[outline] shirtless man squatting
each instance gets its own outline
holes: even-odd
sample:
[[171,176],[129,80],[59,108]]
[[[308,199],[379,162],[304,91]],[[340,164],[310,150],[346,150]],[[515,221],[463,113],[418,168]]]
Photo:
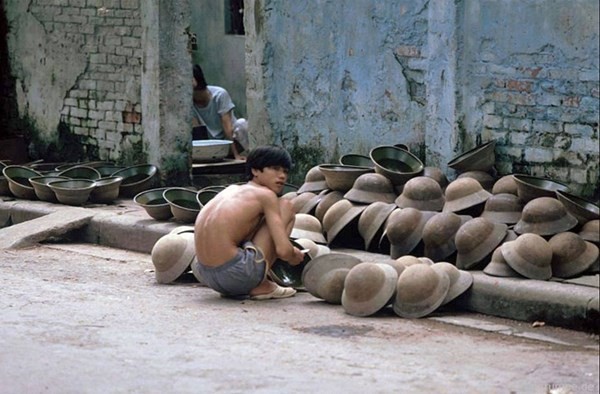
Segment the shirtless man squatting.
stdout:
[[201,209],[194,226],[196,256],[200,273],[208,286],[225,296],[236,297],[247,296],[251,299],[260,300],[291,297],[297,292],[294,288],[282,287],[267,278],[270,267],[278,258],[296,266],[304,261],[304,254],[292,244],[289,238],[294,224],[295,214],[291,200],[278,198],[285,185],[293,161],[285,149],[271,145],[256,148],[247,156],[246,167],[247,183],[242,185],[230,185],[213,198]]

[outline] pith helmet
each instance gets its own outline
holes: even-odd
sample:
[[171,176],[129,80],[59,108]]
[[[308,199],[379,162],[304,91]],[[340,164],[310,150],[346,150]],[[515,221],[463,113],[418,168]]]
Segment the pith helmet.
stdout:
[[407,208],[412,207],[424,211],[441,211],[445,201],[442,189],[438,183],[432,178],[424,176],[421,176],[410,179],[404,186],[402,193],[395,201],[396,205],[401,208]]
[[477,180],[486,191],[491,191],[495,182],[495,178],[487,172],[483,171],[467,171],[458,175],[457,179],[462,178],[469,177]]
[[515,232],[519,234],[528,233],[534,233],[540,235],[552,235],[569,230],[577,225],[577,219],[566,211],[563,204],[557,199],[549,197],[539,197],[528,202],[524,207],[522,213],[521,218],[514,227]]
[[442,189],[445,189],[449,183],[447,178],[440,168],[428,166],[424,168],[423,175],[429,177],[433,179],[439,184]]
[[401,274],[406,267],[403,263],[399,262],[398,259],[393,260],[391,259],[384,262],[389,265],[396,270],[398,276]]
[[315,210],[315,215],[320,222],[322,223],[325,214],[330,207],[338,201],[343,200],[343,193],[336,191],[331,191],[326,193],[323,190],[323,194],[321,199],[318,203]]
[[455,236],[460,227],[469,220],[473,218],[465,215],[458,215],[452,212],[441,212],[435,214],[432,218],[428,220],[423,229],[422,233],[422,237],[424,245],[424,255],[436,261],[440,261],[445,259],[456,251]]
[[327,189],[327,184],[325,179],[325,175],[320,170],[319,166],[313,166],[306,174],[304,183],[300,187],[297,192],[299,194],[306,192],[319,192],[323,190]]
[[352,267],[362,262],[361,260],[354,256],[343,253],[329,253],[317,257],[309,261],[305,267],[302,274],[302,282],[309,293],[314,296],[335,304],[340,304],[344,281],[347,274]]
[[598,261],[599,251],[597,246],[582,239],[579,235],[572,232],[563,232],[553,236],[548,242],[552,250],[552,273],[554,277],[563,278],[570,278],[581,274],[589,269],[592,265]]
[[321,255],[326,254],[331,252],[330,248],[326,246],[321,244],[317,244],[317,243],[309,239],[305,238],[299,238],[294,241],[299,245],[300,245],[302,249],[308,249],[307,253],[311,260]]
[[580,230],[579,234],[584,240],[596,243],[597,245],[600,241],[600,220],[596,219],[597,220],[591,220],[584,224]]
[[457,257],[456,264],[459,269],[468,269],[473,267],[483,260],[487,256],[500,244],[506,235],[507,228],[506,224],[493,222],[485,218],[479,217],[471,220],[462,225],[456,233],[455,240],[457,251]]
[[510,267],[506,262],[502,253],[502,245],[496,248],[492,254],[491,261],[486,266],[483,271],[486,274],[490,276],[501,277],[523,277]]
[[[310,213],[311,208],[315,208],[313,207],[317,205],[312,201],[317,195],[312,192],[305,192],[298,195],[291,200],[293,205],[294,211],[298,213],[306,213],[306,214]],[[308,209],[304,209],[305,205]]]
[[445,203],[443,209],[444,212],[458,212],[475,206],[483,203],[492,195],[481,187],[478,181],[472,178],[466,177],[464,178],[459,178],[451,182],[445,190]]
[[324,175],[329,189],[338,191],[345,193],[351,189],[354,183],[359,176],[366,173],[371,173],[375,170],[371,167],[363,167],[351,165],[333,164],[321,164],[319,167]]
[[432,265],[433,269],[442,271],[447,275],[450,281],[450,286],[447,294],[442,303],[444,305],[455,299],[466,291],[473,284],[473,278],[472,274],[464,270],[460,270],[455,266],[447,262],[439,262]]
[[395,261],[403,265],[405,268],[416,264],[424,264],[428,264],[421,260],[417,257],[413,255],[404,255],[395,259]]
[[512,174],[502,176],[502,177],[495,182],[492,189],[492,194],[498,194],[505,193],[512,194],[518,197],[518,190],[516,182]]
[[346,199],[342,199],[330,207],[323,218],[323,228],[327,236],[327,242],[332,243],[340,232],[355,219],[359,216],[366,207],[366,205],[361,205],[353,203]]
[[181,225],[183,226],[178,226],[170,231],[170,234],[180,234],[188,232],[193,233],[194,231],[194,226],[186,225]]
[[393,297],[395,291],[398,278],[398,274],[392,266],[385,264],[381,264],[368,262],[364,262],[352,267],[345,278],[341,301],[343,307],[346,313],[356,316],[368,316],[375,313],[387,305]]
[[502,254],[508,265],[521,275],[531,279],[546,280],[550,279],[552,275],[551,263],[552,259],[552,249],[548,242],[539,235],[532,233],[521,234],[515,241],[506,242],[502,244]]
[[486,202],[481,216],[499,223],[514,224],[520,220],[522,213],[523,205],[520,199],[515,194],[501,193],[492,195]]
[[396,295],[393,302],[393,309],[396,314],[402,317],[411,318],[418,318],[423,317],[429,314],[439,307],[443,302],[448,292],[450,285],[450,280],[446,273],[433,269],[431,265],[421,264],[415,264],[406,268],[398,278],[396,289]]
[[161,237],[154,245],[151,252],[151,257],[155,270],[155,275],[157,283],[170,283],[174,281],[186,271],[187,271],[195,256],[194,234],[190,232],[185,232],[178,234],[168,234]]
[[307,238],[317,243],[326,244],[327,242],[323,233],[322,226],[318,219],[311,215],[299,213],[295,215],[295,220],[293,228],[289,238],[297,239],[300,238]]
[[435,215],[435,212],[427,211],[420,211],[414,208],[406,208],[393,211],[388,218],[385,231],[387,237],[391,246],[391,258],[394,259],[409,253],[418,245],[422,238],[422,234],[423,228],[428,220]]
[[361,214],[358,223],[358,230],[364,241],[364,247],[367,251],[373,239],[376,235],[383,227],[387,219],[391,213],[396,207],[395,204],[378,201],[368,205]]
[[368,204],[378,201],[389,203],[393,203],[396,197],[393,185],[391,181],[383,175],[376,173],[367,173],[359,176],[354,183],[352,187],[343,197],[355,203]]

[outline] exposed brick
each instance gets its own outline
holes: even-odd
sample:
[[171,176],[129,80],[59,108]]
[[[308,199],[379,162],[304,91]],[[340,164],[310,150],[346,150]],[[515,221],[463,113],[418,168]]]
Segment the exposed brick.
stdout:
[[528,81],[514,80],[509,80],[507,81],[506,82],[506,87],[507,89],[512,90],[523,92],[531,92],[533,83]]
[[592,137],[594,130],[592,126],[588,125],[580,124],[566,123],[564,126],[564,130],[566,133],[573,134],[586,137]]
[[552,122],[533,120],[533,126],[532,130],[535,132],[545,132],[556,133],[560,131],[561,131],[561,124],[557,122]]
[[598,153],[599,149],[598,144],[598,140],[594,141],[587,138],[573,138],[572,141],[571,148],[573,151],[585,153],[594,153],[598,158]]
[[533,122],[529,119],[509,118],[505,118],[504,121],[504,127],[510,130],[519,131],[530,131],[531,129],[531,122]]
[[98,127],[103,129],[112,130],[116,129],[116,127],[117,123],[113,121],[101,121],[98,123]]
[[562,105],[569,107],[577,107],[579,106],[581,101],[581,97],[579,96],[571,96],[567,97],[564,97],[562,100]]
[[73,130],[76,135],[82,135],[87,136],[89,133],[89,129],[84,127],[74,127]]
[[569,180],[572,182],[578,183],[580,184],[584,184],[588,182],[587,175],[588,177],[588,171],[585,169],[570,168]]
[[90,110],[88,114],[89,119],[102,120],[104,119],[104,111],[96,111]]
[[555,160],[559,159],[563,159],[567,161],[570,165],[575,166],[580,166],[584,163],[583,162],[577,153],[572,151],[557,150],[554,154],[554,158]]
[[525,132],[512,132],[509,134],[510,142],[511,144],[519,146],[524,146],[527,144],[527,140],[529,136],[529,134]]
[[553,158],[553,154],[552,150],[548,149],[536,148],[526,148],[525,151],[525,160],[531,162],[543,163],[547,162],[551,162]]
[[141,123],[141,114],[137,112],[123,112],[122,115],[122,119],[124,123]]
[[421,52],[419,47],[413,46],[398,46],[400,47],[396,47],[394,51],[395,55],[405,57],[419,57],[421,56]]
[[526,76],[534,78],[537,78],[540,73],[543,69],[542,67],[535,67],[531,68],[527,67],[519,67],[518,69],[520,73],[521,73]]
[[73,117],[82,118],[87,118],[88,116],[88,111],[85,109],[78,108],[76,107],[72,107],[70,111],[70,115]]
[[537,96],[536,97],[536,104],[543,106],[560,106],[562,102],[562,100],[561,96],[553,94],[545,93],[547,94],[541,94]]

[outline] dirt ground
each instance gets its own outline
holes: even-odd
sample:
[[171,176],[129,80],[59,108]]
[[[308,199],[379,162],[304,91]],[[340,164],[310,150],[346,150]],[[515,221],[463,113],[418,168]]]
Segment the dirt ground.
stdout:
[[[291,299],[272,301],[243,301],[220,298],[216,293],[197,284],[190,274],[172,286],[155,284],[150,256],[92,245],[48,244],[27,249],[0,251],[0,393],[153,393],[224,392],[228,393],[315,392],[378,393],[401,392],[472,393],[598,393],[599,356],[597,335],[545,326],[531,329],[531,324],[449,310],[418,320],[401,319],[389,308],[372,317],[360,318],[345,314],[341,306],[328,304],[303,292]],[[535,332],[530,337],[509,334],[513,332]],[[497,329],[477,329],[492,325]]]

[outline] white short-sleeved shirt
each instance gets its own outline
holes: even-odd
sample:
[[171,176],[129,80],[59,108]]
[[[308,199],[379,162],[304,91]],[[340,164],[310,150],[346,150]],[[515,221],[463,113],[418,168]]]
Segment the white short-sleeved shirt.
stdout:
[[[208,85],[207,87],[211,94],[211,99],[207,106],[203,108],[193,104],[193,116],[196,117],[200,124],[206,126],[211,138],[218,139],[225,139],[225,136],[221,120],[221,116],[235,108],[235,107],[228,92],[221,87]],[[232,124],[236,122],[236,117],[232,111]]]

